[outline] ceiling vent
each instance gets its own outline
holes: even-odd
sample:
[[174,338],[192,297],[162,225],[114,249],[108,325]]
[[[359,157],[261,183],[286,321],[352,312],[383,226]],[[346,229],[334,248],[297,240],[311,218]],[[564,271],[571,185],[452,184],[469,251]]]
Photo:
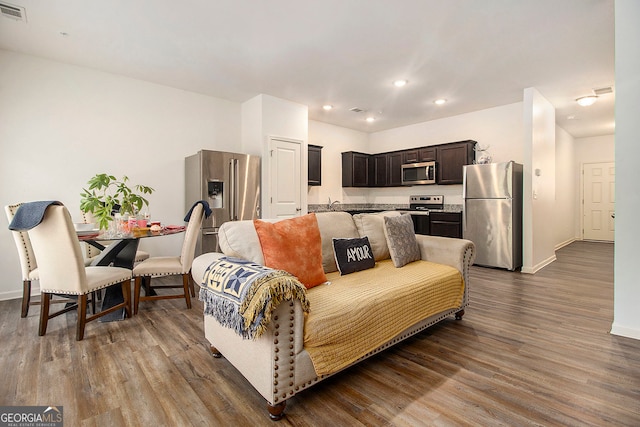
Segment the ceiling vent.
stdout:
[[25,8],[19,6],[13,5],[6,3],[0,3],[0,14],[3,16],[14,20],[26,22],[26,13]]
[[595,89],[593,90],[595,95],[600,96],[606,94],[612,93],[613,92],[612,87],[605,87],[603,88]]
[[365,110],[362,109],[357,107],[354,107],[349,110],[350,111],[358,113],[361,113],[365,111]]

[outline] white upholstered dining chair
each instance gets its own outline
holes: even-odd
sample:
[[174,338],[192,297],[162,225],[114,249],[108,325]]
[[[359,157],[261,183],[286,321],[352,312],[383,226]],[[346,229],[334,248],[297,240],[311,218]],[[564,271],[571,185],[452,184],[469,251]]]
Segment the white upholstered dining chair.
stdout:
[[[77,312],[76,340],[83,340],[86,323],[94,320],[113,311],[124,308],[126,317],[131,317],[130,290],[131,270],[118,267],[85,267],[79,241],[67,208],[61,205],[52,205],[47,208],[41,222],[29,230],[28,234],[38,263],[41,297],[41,306],[39,332],[40,337],[46,333],[48,320],[76,308]],[[106,310],[87,316],[87,296],[93,292],[111,286],[121,286],[124,301]],[[71,295],[77,297],[77,305],[65,308],[52,314],[49,313],[50,298],[54,294]]]
[[[21,310],[21,318],[27,317],[30,305],[39,304],[39,302],[31,302],[31,289],[32,281],[39,280],[38,268],[29,237],[26,231],[12,231],[13,236],[18,252],[21,268],[21,272],[23,283],[23,292]],[[5,206],[5,211],[9,224],[12,220],[22,203],[19,203]]]
[[[151,257],[135,266],[133,270],[134,282],[134,314],[137,314],[140,301],[166,299],[185,298],[187,308],[191,308],[191,294],[193,285],[191,281],[191,267],[194,257],[196,244],[204,214],[203,206],[199,204],[193,208],[185,233],[180,256]],[[182,285],[151,285],[151,277],[168,276],[171,275],[182,275]],[[163,288],[182,288],[183,292],[179,294],[171,294],[153,295],[155,289]],[[140,295],[144,280],[145,296]]]

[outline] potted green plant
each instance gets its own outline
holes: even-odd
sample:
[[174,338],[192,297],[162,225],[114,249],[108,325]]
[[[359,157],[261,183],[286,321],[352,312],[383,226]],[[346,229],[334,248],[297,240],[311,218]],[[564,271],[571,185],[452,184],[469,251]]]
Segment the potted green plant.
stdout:
[[143,206],[148,206],[150,202],[143,196],[151,193],[155,190],[150,187],[142,185],[137,185],[130,187],[128,184],[129,178],[124,175],[120,181],[115,176],[102,173],[96,175],[87,182],[89,188],[83,188],[81,195],[81,200],[80,209],[84,212],[91,212],[97,220],[100,229],[107,229],[109,226],[109,222],[113,220],[113,215],[114,211],[118,211],[123,215],[134,215],[141,210]]

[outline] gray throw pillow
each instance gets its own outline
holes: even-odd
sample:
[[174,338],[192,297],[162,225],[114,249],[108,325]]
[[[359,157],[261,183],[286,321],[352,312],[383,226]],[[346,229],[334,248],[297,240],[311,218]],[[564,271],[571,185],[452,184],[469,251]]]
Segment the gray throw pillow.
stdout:
[[411,262],[416,261],[421,259],[420,249],[415,234],[413,222],[409,214],[405,214],[397,217],[384,217],[384,232],[387,242],[392,260],[396,268],[401,267]]

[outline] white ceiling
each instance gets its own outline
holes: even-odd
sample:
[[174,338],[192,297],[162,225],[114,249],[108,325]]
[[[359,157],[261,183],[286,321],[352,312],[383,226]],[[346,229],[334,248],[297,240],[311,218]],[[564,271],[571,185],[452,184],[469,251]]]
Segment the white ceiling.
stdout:
[[[602,95],[593,107],[578,107],[574,100],[601,87],[614,86],[614,0],[268,0],[134,0],[111,0],[100,2],[81,0],[0,0],[26,9],[27,23],[0,17],[0,48],[88,67],[234,101],[243,102],[261,93],[309,105],[309,118],[367,132],[372,132],[522,101],[524,88],[535,87],[556,107],[557,123],[575,137],[613,134],[614,94]],[[400,90],[391,84],[401,77],[410,82]],[[328,102],[336,108],[327,113],[320,107]],[[433,105],[435,98],[447,98],[444,106]],[[376,116],[375,123],[364,122],[367,115]],[[366,114],[350,112],[353,107],[366,110]]]

